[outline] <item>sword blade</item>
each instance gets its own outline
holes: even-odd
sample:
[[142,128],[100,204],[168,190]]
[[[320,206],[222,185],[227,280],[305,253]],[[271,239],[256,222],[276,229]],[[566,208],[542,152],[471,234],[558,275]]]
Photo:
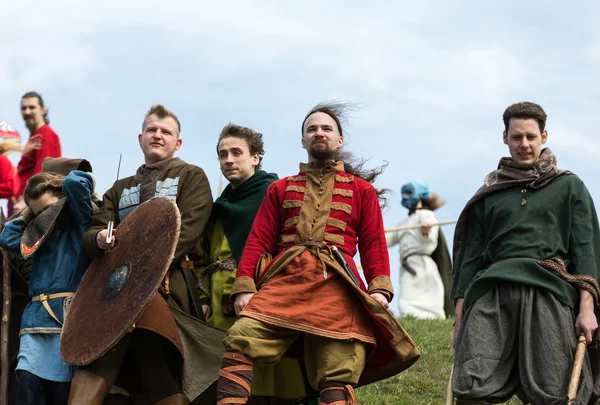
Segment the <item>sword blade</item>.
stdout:
[[122,153],[120,153],[119,161],[118,166],[116,180],[118,181],[119,179],[120,169],[122,158]]

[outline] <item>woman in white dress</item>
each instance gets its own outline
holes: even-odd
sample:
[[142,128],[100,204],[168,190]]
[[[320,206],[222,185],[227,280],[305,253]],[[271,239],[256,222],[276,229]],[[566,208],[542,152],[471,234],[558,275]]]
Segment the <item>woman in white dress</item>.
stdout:
[[397,226],[401,227],[415,225],[421,225],[415,229],[386,233],[388,247],[399,245],[401,262],[400,273],[400,288],[397,296],[400,316],[410,315],[418,318],[429,319],[444,319],[446,315],[444,308],[445,290],[437,264],[431,257],[438,246],[439,226],[431,226],[438,221],[433,211],[442,206],[445,202],[440,200],[437,194],[429,194],[428,186],[413,182],[404,185],[401,190],[402,194],[402,205],[409,209],[409,217]]

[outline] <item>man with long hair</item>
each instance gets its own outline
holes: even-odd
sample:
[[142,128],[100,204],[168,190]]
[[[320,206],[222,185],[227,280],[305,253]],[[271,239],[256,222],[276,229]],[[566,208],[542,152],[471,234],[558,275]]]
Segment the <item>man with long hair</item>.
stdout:
[[[246,243],[231,292],[238,319],[224,340],[226,350],[218,384],[219,405],[246,403],[250,393],[253,364],[276,364],[296,340],[303,345],[307,376],[312,387],[319,391],[321,404],[357,404],[353,387],[392,376],[414,363],[419,355],[414,344],[387,309],[394,292],[389,277],[389,260],[377,190],[349,162],[340,160],[340,150],[344,142],[340,120],[345,106],[341,104],[320,104],[311,110],[302,123],[302,145],[308,155],[308,164],[301,163],[299,174],[275,181],[268,189]],[[367,287],[363,284],[353,260],[358,244]],[[377,175],[369,172],[366,176],[372,181]]]
[[[239,262],[253,222],[269,185],[278,179],[277,175],[261,170],[265,151],[263,135],[249,128],[230,123],[223,128],[219,136],[216,150],[222,174],[229,182],[219,198],[215,201],[206,233],[206,249],[208,253],[207,265],[200,274],[199,278],[204,283],[203,306],[208,323],[226,331],[234,324],[236,317],[233,303],[230,298],[231,290],[236,274],[236,267]],[[295,403],[297,399],[304,398],[306,394],[301,366],[297,359],[285,358],[280,364],[273,366],[255,365],[253,372],[255,379],[252,388],[252,398],[249,403],[257,404],[270,404],[272,400],[281,405]]]
[[61,157],[61,147],[59,138],[55,131],[50,127],[49,122],[48,111],[40,94],[36,92],[28,92],[21,98],[21,113],[26,126],[30,133],[30,136],[17,167],[18,174],[20,179],[20,189],[16,196],[18,200],[13,207],[13,211],[10,215],[17,213],[25,208],[25,204],[22,197],[27,182],[30,177],[42,171],[42,164],[45,158],[50,157]]
[[[519,102],[505,109],[503,140],[508,147],[510,156],[501,159],[497,169],[486,176],[484,184],[467,204],[459,218],[454,239],[454,272],[451,297],[456,302],[456,320],[454,332],[455,357],[452,387],[459,404],[484,404],[505,402],[516,393],[532,405],[565,404],[578,334],[583,333],[590,344],[598,327],[595,311],[598,307],[600,263],[600,231],[593,201],[583,181],[571,172],[558,169],[555,155],[542,145],[547,143],[546,114],[537,103]],[[587,404],[593,389],[590,360],[585,356],[576,404]]]

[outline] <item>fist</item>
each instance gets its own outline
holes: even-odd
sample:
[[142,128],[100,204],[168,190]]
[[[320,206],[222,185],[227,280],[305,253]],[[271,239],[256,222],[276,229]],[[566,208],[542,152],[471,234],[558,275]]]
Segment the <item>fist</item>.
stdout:
[[420,228],[423,235],[428,235],[432,227],[432,224],[429,222],[422,224]]
[[387,309],[389,308],[389,303],[387,299],[383,294],[379,293],[374,293],[370,294],[370,296],[377,301]]
[[109,250],[114,246],[116,234],[116,230],[114,228],[112,234],[111,242],[109,243],[106,242],[106,238],[108,233],[108,229],[104,229],[99,232],[98,233],[96,237],[96,241],[99,248],[105,250]]
[[253,297],[254,293],[239,293],[235,298],[234,307],[236,315],[239,315],[251,299]]

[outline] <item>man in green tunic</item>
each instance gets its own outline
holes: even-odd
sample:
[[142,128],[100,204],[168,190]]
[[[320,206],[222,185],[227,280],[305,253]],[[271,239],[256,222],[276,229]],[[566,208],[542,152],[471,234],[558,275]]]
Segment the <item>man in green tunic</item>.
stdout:
[[[197,276],[202,281],[204,293],[201,297],[204,312],[209,324],[226,331],[235,323],[236,315],[230,296],[232,286],[236,276],[236,269],[255,217],[269,185],[278,178],[276,174],[260,170],[264,153],[264,143],[261,134],[249,128],[233,124],[229,124],[222,129],[217,145],[217,154],[219,159],[221,172],[229,182],[219,198],[215,201],[207,228],[208,254],[207,266]],[[256,366],[254,371],[255,377],[252,387],[253,399],[248,403],[261,404],[289,404],[306,395],[302,370],[298,360],[285,357],[282,362],[275,366]]]
[[[511,156],[501,159],[497,170],[487,176],[484,184],[467,204],[458,221],[454,244],[454,271],[451,298],[455,300],[456,320],[454,332],[455,358],[452,387],[459,404],[485,404],[505,402],[516,393],[534,405],[565,404],[578,333],[584,333],[590,343],[598,326],[594,310],[597,305],[600,258],[600,234],[594,204],[582,180],[570,172],[557,169],[555,157],[549,149],[541,149],[549,137],[545,128],[546,114],[539,105],[527,101],[509,106],[503,116],[505,127],[503,137]],[[593,385],[590,362],[586,354],[576,404],[586,404],[592,394]]]

